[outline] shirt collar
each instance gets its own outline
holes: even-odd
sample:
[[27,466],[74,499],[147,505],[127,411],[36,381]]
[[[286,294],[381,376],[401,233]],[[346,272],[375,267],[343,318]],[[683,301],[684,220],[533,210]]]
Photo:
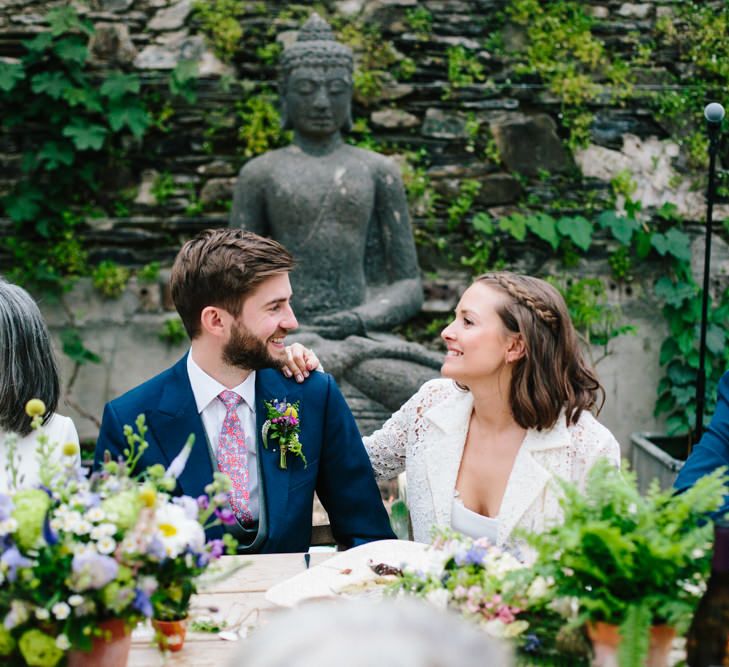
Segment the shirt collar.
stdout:
[[[198,413],[202,413],[221,392],[227,388],[200,368],[194,360],[191,350],[187,357],[187,370]],[[242,383],[231,389],[240,396],[253,412],[255,412],[255,384],[256,372],[252,371]]]

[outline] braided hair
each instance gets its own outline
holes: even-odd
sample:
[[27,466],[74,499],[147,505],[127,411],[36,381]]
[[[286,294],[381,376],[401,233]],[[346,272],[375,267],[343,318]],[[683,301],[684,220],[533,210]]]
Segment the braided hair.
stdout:
[[564,408],[567,425],[576,423],[584,410],[600,412],[605,399],[605,392],[594,371],[585,360],[564,299],[557,289],[545,281],[534,277],[503,271],[483,274],[474,280],[496,289],[508,296],[497,312],[508,331],[521,334],[525,347],[525,355],[514,363],[510,392],[510,404],[515,421],[523,428],[549,429],[554,425]]

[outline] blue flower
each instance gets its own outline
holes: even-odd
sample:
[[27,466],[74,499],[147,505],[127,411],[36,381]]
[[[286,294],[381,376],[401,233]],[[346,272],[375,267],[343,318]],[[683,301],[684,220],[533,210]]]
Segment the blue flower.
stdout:
[[537,652],[540,650],[542,643],[538,636],[533,633],[524,636],[524,643],[522,647],[524,651],[532,653]]
[[135,598],[131,606],[147,617],[151,617],[153,613],[153,609],[149,595],[144,591],[138,588],[135,591]]
[[13,508],[13,504],[12,500],[10,496],[5,494],[0,494],[0,522],[10,518]]
[[0,557],[0,562],[8,568],[6,576],[10,582],[14,582],[17,578],[17,570],[20,568],[32,566],[32,561],[24,557],[20,552],[17,547],[12,546],[3,553],[2,557]]
[[460,552],[455,555],[454,560],[458,566],[469,565],[482,565],[487,552],[486,548],[477,546],[472,546],[465,552]]
[[119,567],[118,563],[111,557],[91,552],[81,553],[73,556],[72,565],[71,589],[81,591],[91,589],[100,589],[116,578]]

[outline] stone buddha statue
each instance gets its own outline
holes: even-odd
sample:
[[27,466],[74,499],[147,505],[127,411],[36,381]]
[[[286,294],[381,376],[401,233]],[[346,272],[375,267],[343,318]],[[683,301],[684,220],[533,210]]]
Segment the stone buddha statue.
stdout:
[[[336,41],[328,24],[314,13],[302,28],[295,43],[282,51],[279,80],[283,127],[294,130],[292,145],[265,153],[243,165],[237,180],[229,224],[281,241],[295,256],[299,265],[292,275],[294,310],[301,324],[298,340],[315,348],[326,369],[342,380],[366,386],[366,394],[375,393],[388,410],[395,409],[427,379],[436,376],[442,357],[383,333],[416,314],[422,305],[422,290],[403,183],[396,164],[383,155],[346,144],[341,134],[351,127],[353,57],[349,48]],[[387,377],[394,373],[400,385],[394,393]],[[381,363],[398,359],[403,363]]]

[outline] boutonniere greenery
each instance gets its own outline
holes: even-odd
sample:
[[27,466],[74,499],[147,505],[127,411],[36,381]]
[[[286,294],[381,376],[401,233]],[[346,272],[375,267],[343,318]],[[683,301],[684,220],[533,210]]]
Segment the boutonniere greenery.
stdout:
[[275,400],[264,402],[267,413],[267,419],[262,428],[262,436],[264,447],[268,449],[268,439],[277,440],[280,451],[280,460],[279,465],[281,469],[287,469],[287,458],[288,453],[301,459],[306,467],[307,463],[299,437],[300,430],[299,407],[299,401],[292,404],[274,399]]

